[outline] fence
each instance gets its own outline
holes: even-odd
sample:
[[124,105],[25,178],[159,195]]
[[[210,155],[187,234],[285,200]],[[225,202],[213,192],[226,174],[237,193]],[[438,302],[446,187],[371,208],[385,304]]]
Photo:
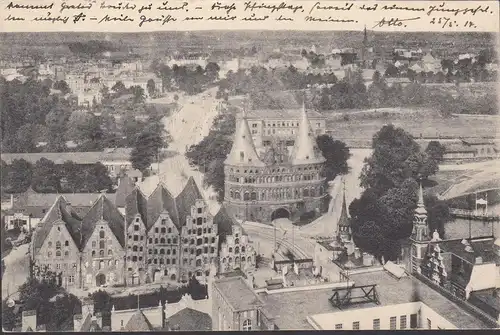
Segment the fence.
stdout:
[[493,328],[498,328],[498,322],[489,315],[470,303],[455,296],[447,290],[436,284],[424,276],[417,273],[413,273],[412,275],[431,288],[444,296],[448,299],[455,303],[459,306],[485,323],[489,326]]

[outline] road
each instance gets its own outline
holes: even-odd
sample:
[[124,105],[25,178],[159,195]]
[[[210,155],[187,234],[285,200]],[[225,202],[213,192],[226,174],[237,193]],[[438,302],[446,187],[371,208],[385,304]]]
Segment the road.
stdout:
[[2,282],[2,295],[4,298],[18,291],[18,289],[27,279],[29,275],[29,256],[28,252],[29,248],[29,244],[23,244],[16,248],[15,248],[3,259],[5,263],[5,271],[3,275]]

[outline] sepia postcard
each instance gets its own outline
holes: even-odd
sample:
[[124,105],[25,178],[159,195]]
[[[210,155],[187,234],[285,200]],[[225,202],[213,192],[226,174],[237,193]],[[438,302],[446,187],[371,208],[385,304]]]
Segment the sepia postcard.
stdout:
[[499,60],[500,2],[480,1],[194,0],[0,0],[1,241],[2,329],[6,332],[80,332],[357,330],[500,329],[500,169]]

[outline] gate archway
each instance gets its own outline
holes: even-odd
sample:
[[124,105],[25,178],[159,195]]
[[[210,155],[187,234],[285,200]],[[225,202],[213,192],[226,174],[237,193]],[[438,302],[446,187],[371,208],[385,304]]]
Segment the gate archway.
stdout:
[[271,220],[273,221],[277,219],[284,218],[290,219],[291,216],[289,210],[288,210],[285,208],[281,207],[272,212],[271,216]]

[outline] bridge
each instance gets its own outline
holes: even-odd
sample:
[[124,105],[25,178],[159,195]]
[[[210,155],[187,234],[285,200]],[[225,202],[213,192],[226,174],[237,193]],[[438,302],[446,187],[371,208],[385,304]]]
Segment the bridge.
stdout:
[[449,210],[451,215],[455,217],[468,219],[480,221],[500,221],[500,215],[496,213],[492,212],[485,212],[481,210],[468,210],[462,209],[450,208]]

